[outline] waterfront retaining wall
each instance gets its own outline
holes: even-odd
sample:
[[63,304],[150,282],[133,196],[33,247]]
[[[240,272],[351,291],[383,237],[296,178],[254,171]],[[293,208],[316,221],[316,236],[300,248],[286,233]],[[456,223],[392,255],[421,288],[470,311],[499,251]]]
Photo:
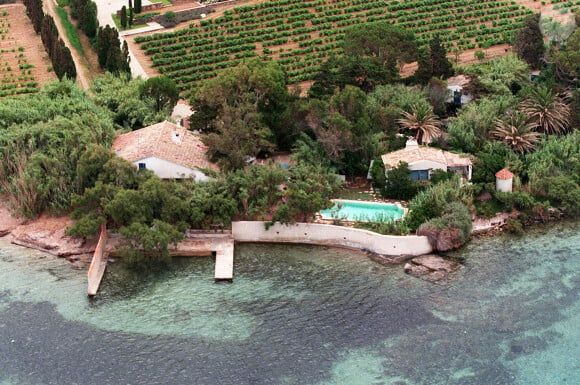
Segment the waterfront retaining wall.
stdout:
[[433,249],[429,243],[427,237],[421,236],[399,236],[383,235],[365,230],[339,226],[308,223],[299,223],[284,225],[277,223],[266,230],[265,222],[246,221],[232,222],[232,234],[236,242],[267,242],[312,244],[347,247],[370,251],[379,254],[394,256],[403,255],[411,255],[416,256],[431,253]]

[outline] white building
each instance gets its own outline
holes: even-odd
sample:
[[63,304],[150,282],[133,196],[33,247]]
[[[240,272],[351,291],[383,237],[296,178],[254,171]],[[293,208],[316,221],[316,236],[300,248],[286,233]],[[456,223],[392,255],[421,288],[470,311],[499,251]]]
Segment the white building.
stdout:
[[149,169],[162,179],[194,178],[198,181],[206,181],[208,177],[203,170],[220,171],[215,164],[210,162],[206,154],[207,149],[198,136],[184,128],[170,122],[165,121],[134,131],[120,135],[113,141],[113,149],[118,156],[132,163],[140,169]]
[[513,180],[514,174],[505,168],[495,173],[496,181],[496,190],[502,192],[512,192],[513,184]]
[[415,140],[408,140],[405,149],[403,149],[380,156],[383,162],[388,175],[388,170],[399,166],[401,162],[407,163],[411,172],[410,176],[412,180],[426,180],[430,179],[432,170],[453,171],[459,173],[469,181],[472,175],[472,162],[470,158],[432,147],[423,146],[419,146]]

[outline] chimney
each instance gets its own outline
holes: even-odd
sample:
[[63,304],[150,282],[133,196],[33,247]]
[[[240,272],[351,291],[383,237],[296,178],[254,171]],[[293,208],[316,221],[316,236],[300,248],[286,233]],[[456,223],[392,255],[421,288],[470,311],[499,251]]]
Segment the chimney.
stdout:
[[171,136],[171,138],[172,142],[178,145],[182,144],[181,143],[181,140],[179,132],[177,130],[173,130]]

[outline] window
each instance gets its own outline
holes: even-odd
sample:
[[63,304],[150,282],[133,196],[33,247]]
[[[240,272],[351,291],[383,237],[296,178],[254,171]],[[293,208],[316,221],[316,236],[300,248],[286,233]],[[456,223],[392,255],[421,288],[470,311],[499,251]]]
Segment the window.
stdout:
[[429,170],[413,170],[412,172],[411,170],[410,179],[413,181],[424,180],[428,180],[429,178]]
[[144,163],[138,163],[138,168],[139,170],[146,169],[146,164]]

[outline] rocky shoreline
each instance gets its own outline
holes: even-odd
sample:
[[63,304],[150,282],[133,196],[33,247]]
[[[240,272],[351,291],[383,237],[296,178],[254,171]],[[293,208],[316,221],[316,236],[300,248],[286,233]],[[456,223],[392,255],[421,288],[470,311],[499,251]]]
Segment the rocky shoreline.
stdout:
[[[79,260],[90,262],[90,257],[96,248],[98,239],[86,241],[66,235],[66,229],[75,222],[69,217],[50,217],[45,215],[33,220],[27,220],[13,216],[4,203],[0,201],[0,237],[8,237],[11,243],[25,247],[38,250],[60,257],[66,257],[73,262]],[[431,282],[445,281],[462,266],[459,262],[434,254],[430,254],[418,257],[404,256],[393,257],[369,253],[369,258],[380,264],[400,264],[405,263],[404,268],[406,273]],[[488,219],[477,218],[473,223],[472,236],[492,236],[500,232],[510,218],[518,218],[518,213],[502,213],[492,218]],[[559,209],[552,209],[546,217],[530,218],[525,223],[542,223],[557,220],[563,216],[563,211]]]
[[39,250],[60,257],[65,257],[93,253],[97,243],[97,239],[93,240],[85,241],[66,235],[66,229],[75,222],[68,216],[60,217],[51,217],[44,215],[34,220],[28,220],[16,217],[12,215],[4,203],[0,203],[0,237],[9,237],[11,243],[25,247]]

